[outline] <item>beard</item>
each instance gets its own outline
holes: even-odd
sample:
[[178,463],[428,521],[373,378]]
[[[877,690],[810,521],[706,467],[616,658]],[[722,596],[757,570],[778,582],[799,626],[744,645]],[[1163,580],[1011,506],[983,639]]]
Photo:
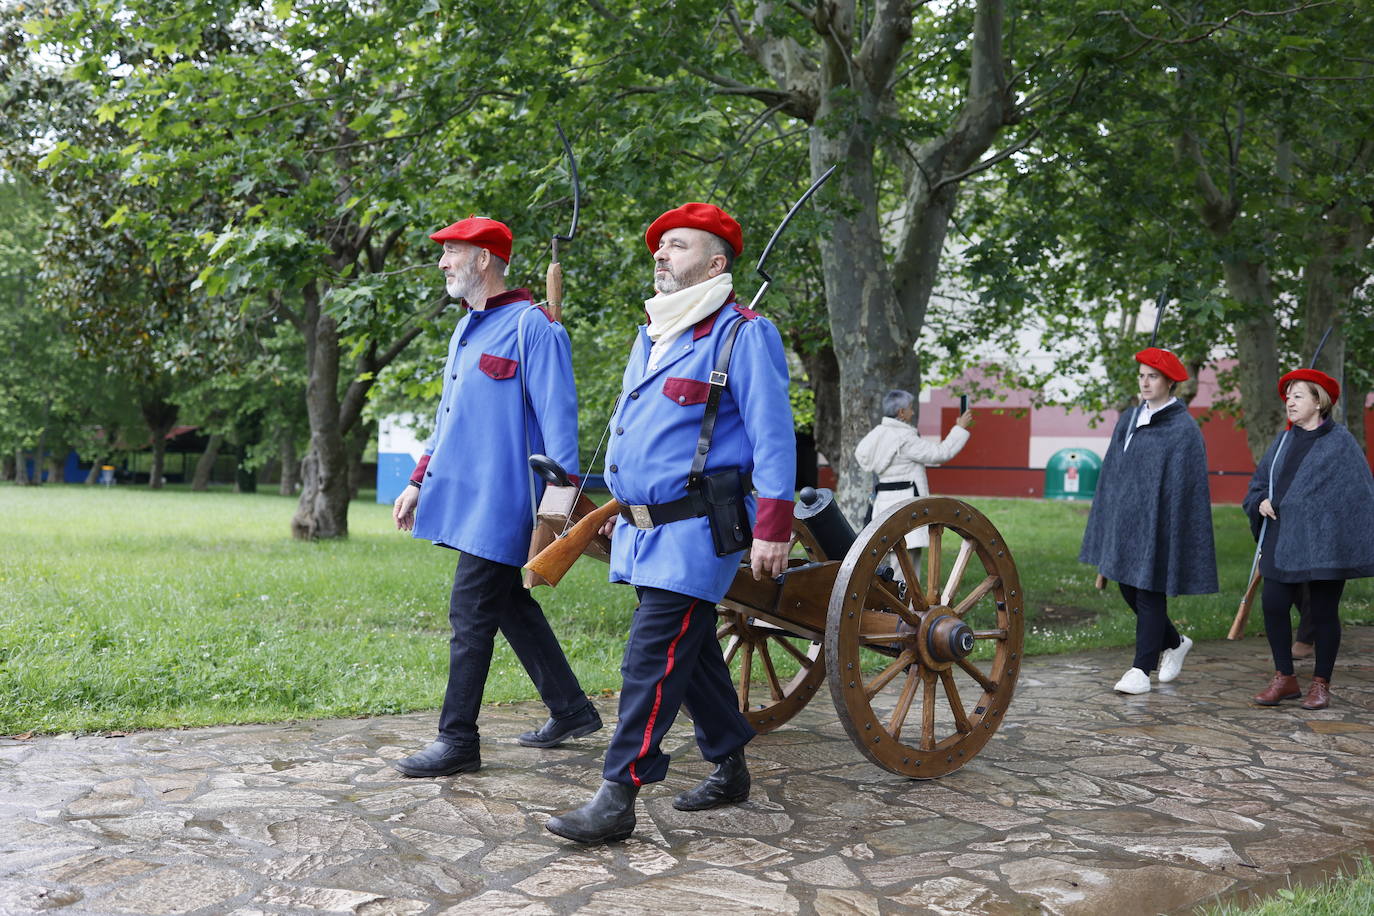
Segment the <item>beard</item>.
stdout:
[[453,275],[446,278],[445,287],[449,295],[456,299],[469,299],[474,292],[480,280],[476,266],[474,257],[455,269]]
[[699,265],[693,268],[683,270],[681,274],[674,272],[671,266],[665,266],[666,273],[662,275],[657,274],[657,264],[655,268],[653,287],[658,294],[670,294],[695,285],[709,279],[703,266]]

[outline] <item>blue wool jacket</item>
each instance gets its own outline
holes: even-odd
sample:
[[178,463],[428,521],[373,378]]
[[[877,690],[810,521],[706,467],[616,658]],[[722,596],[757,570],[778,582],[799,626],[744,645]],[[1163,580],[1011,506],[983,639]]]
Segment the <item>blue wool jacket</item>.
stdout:
[[[790,537],[795,478],[795,440],[789,396],[789,377],[780,335],[771,321],[731,303],[681,335],[653,373],[647,369],[652,343],[642,325],[624,374],[622,393],[612,420],[606,477],[610,490],[622,504],[662,504],[682,498],[701,428],[710,377],[726,335],[736,322],[743,321],[732,354],[727,388],[722,397],[705,473],[734,468],[750,473],[759,498],[747,500],[756,540],[785,541]],[[724,596],[739,564],[740,554],[716,558],[707,518],[686,519],[643,531],[621,518],[613,535],[610,580],[663,589],[717,603]]]
[[[1116,426],[1102,468],[1078,559],[1096,567],[1108,580],[1168,595],[1209,594],[1218,590],[1205,444],[1197,423],[1180,402],[1176,402],[1158,411],[1147,425],[1135,429],[1136,410],[1124,411]],[[1133,430],[1129,448],[1125,448],[1127,433]]]
[[[548,454],[572,474],[578,474],[577,398],[572,374],[570,344],[565,329],[532,303],[528,290],[517,288],[490,299],[483,311],[469,311],[459,322],[451,337],[434,432],[413,478],[422,482],[413,535],[441,545],[517,567],[527,561],[533,522],[531,500],[542,496],[543,484],[530,472],[527,461],[530,453]],[[519,341],[523,325],[523,354]]]

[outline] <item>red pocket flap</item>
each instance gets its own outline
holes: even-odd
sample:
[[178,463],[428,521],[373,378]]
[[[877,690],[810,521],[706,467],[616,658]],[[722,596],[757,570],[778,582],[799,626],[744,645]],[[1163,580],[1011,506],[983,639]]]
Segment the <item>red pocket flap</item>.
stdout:
[[479,369],[493,379],[507,379],[515,376],[518,366],[518,361],[484,353],[479,358]]
[[689,405],[702,404],[707,401],[710,387],[708,383],[693,379],[669,377],[665,381],[662,392],[668,398],[681,405]]

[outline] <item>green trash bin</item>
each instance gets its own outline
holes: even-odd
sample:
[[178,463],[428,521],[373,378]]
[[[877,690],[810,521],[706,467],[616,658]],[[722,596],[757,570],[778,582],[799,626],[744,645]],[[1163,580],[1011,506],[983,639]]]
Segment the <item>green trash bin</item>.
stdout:
[[1080,448],[1058,450],[1047,463],[1044,497],[1048,499],[1075,500],[1091,500],[1095,492],[1102,463],[1100,458],[1091,450]]

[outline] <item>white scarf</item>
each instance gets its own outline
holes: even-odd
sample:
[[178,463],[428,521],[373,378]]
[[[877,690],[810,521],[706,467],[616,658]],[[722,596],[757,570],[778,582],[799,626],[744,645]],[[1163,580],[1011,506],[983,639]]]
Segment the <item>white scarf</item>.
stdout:
[[659,294],[644,302],[650,321],[647,330],[648,336],[654,343],[649,356],[649,366],[653,370],[669,345],[673,343],[681,332],[717,311],[726,301],[733,287],[732,275],[727,272],[673,293]]

